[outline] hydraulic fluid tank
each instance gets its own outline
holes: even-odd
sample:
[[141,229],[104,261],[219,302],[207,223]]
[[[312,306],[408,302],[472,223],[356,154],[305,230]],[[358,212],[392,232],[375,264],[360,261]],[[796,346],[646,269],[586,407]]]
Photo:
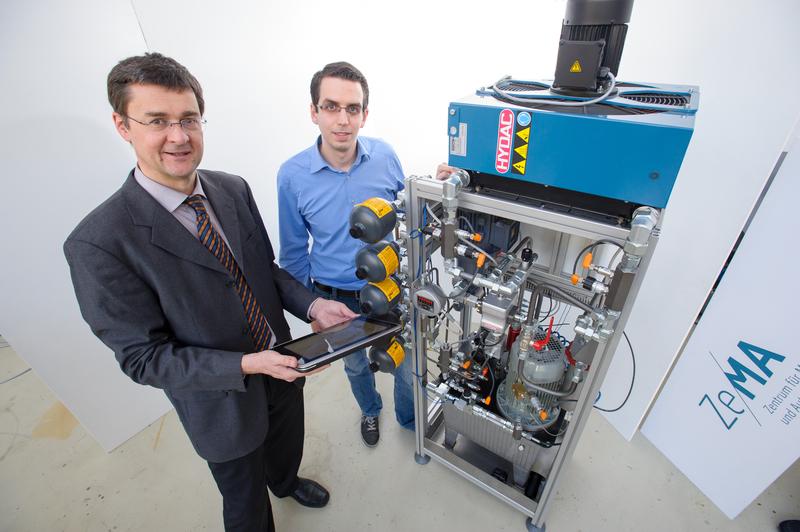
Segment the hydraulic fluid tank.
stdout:
[[374,197],[356,205],[351,212],[349,220],[350,227],[349,232],[351,236],[373,245],[385,237],[394,229],[397,219],[397,215],[394,206],[388,201],[382,198]]
[[395,243],[381,240],[375,244],[369,245],[363,248],[357,253],[355,261],[356,267],[356,276],[360,279],[365,279],[371,282],[379,282],[397,271],[400,263],[399,246]]
[[361,289],[359,297],[361,310],[366,314],[372,316],[379,316],[387,314],[400,302],[401,296],[401,283],[395,277],[391,276],[379,282],[370,282]]

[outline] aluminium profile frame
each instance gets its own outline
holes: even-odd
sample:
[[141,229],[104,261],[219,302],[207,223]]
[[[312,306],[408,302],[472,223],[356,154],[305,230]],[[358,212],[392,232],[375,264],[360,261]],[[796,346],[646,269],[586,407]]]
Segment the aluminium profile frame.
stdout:
[[[442,403],[428,404],[427,393],[427,341],[423,332],[423,317],[413,312],[414,327],[413,370],[417,377],[414,381],[416,459],[418,463],[427,463],[429,456],[464,477],[529,517],[528,525],[544,531],[546,514],[549,509],[559,478],[574,450],[591,412],[593,403],[590,398],[595,396],[601,385],[620,340],[657,242],[663,211],[659,211],[659,222],[651,232],[648,241],[648,248],[642,259],[627,293],[621,313],[612,336],[604,343],[593,342],[584,349],[595,348],[591,369],[580,386],[575,410],[553,459],[538,502],[525,496],[521,491],[498,480],[432,438],[443,420]],[[460,189],[457,196],[459,208],[486,213],[530,225],[556,231],[559,244],[563,235],[574,235],[594,240],[609,239],[624,245],[629,229],[554,211]],[[421,225],[422,214],[426,201],[441,202],[443,195],[443,183],[427,177],[410,176],[405,180],[406,229],[408,234]],[[427,236],[421,234],[420,238],[407,238],[409,279],[419,278],[420,255],[424,255]],[[552,281],[553,275],[539,274],[532,268],[529,278]],[[470,309],[465,305],[466,313],[462,310],[462,325],[469,325],[468,313]],[[560,252],[553,260],[564,260]]]

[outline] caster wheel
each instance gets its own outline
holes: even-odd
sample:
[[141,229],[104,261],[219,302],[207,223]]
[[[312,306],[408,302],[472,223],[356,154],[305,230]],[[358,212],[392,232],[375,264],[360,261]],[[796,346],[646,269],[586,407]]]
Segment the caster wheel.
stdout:
[[528,517],[525,522],[527,532],[545,532],[546,528],[546,524],[544,524],[540,527],[537,527],[533,525],[533,523],[532,518]]

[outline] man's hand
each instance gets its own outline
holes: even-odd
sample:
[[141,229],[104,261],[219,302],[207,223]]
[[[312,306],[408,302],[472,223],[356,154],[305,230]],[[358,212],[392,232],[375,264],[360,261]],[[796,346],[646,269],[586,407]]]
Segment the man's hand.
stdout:
[[459,168],[452,167],[444,163],[442,163],[437,166],[436,173],[436,180],[444,180],[448,178],[451,173],[455,172]]
[[342,303],[322,298],[319,298],[312,303],[310,316],[314,321],[311,328],[315,332],[359,316]]
[[277,379],[291,382],[299,378],[309,376],[320,372],[331,366],[327,365],[306,373],[301,373],[295,370],[298,364],[297,358],[291,356],[283,355],[271,350],[266,350],[256,353],[246,354],[242,357],[241,364],[243,374],[255,374],[259,373],[269,375]]

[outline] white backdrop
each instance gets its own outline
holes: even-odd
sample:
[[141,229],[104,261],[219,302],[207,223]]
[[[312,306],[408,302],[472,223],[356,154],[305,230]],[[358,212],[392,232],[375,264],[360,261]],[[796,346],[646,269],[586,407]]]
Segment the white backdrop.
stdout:
[[131,166],[130,148],[114,136],[104,83],[108,70],[121,57],[141,52],[144,44],[129,3],[98,0],[76,4],[64,2],[28,2],[13,0],[0,3],[0,155],[2,178],[0,217],[0,278],[2,298],[0,305],[0,332],[98,441],[109,451],[171,408],[162,393],[134,384],[121,372],[111,352],[92,335],[80,316],[61,247],[67,235],[83,216],[117,189]]
[[734,518],[799,457],[800,421],[800,355],[795,336],[788,333],[794,325],[797,290],[787,289],[786,266],[800,262],[800,250],[787,239],[796,238],[800,225],[797,218],[785,215],[793,210],[800,191],[800,126],[799,122],[787,148],[788,154],[768,190],[708,306],[642,428],[642,432],[660,450],[730,518]]
[[[168,407],[159,392],[126,382],[109,352],[92,337],[78,315],[59,245],[77,221],[119,185],[134,161],[132,151],[115,135],[105,97],[105,75],[117,59],[147,50],[164,52],[185,64],[204,84],[208,121],[204,167],[238,173],[250,181],[270,233],[277,238],[275,175],[280,162],[313,142],[316,132],[308,117],[308,84],[312,73],[329,61],[348,60],[360,68],[371,82],[370,116],[363,134],[387,138],[396,148],[407,173],[428,173],[447,156],[446,104],[508,73],[527,80],[552,77],[565,0],[547,0],[512,4],[506,9],[475,1],[443,4],[413,0],[404,3],[338,2],[269,3],[260,1],[81,0],[63,8],[60,2],[11,0],[0,6],[1,129],[3,224],[0,272],[4,297],[0,311],[0,330],[107,450],[122,442]],[[665,218],[661,241],[627,331],[638,354],[638,378],[629,405],[609,419],[629,438],[635,431],[730,248],[800,108],[794,90],[800,80],[793,54],[800,42],[793,29],[800,10],[792,0],[723,2],[636,0],[619,78],[623,80],[694,84],[701,86],[701,106],[695,134]],[[626,351],[615,360],[603,390],[604,406],[613,406],[627,391],[630,361]]]

